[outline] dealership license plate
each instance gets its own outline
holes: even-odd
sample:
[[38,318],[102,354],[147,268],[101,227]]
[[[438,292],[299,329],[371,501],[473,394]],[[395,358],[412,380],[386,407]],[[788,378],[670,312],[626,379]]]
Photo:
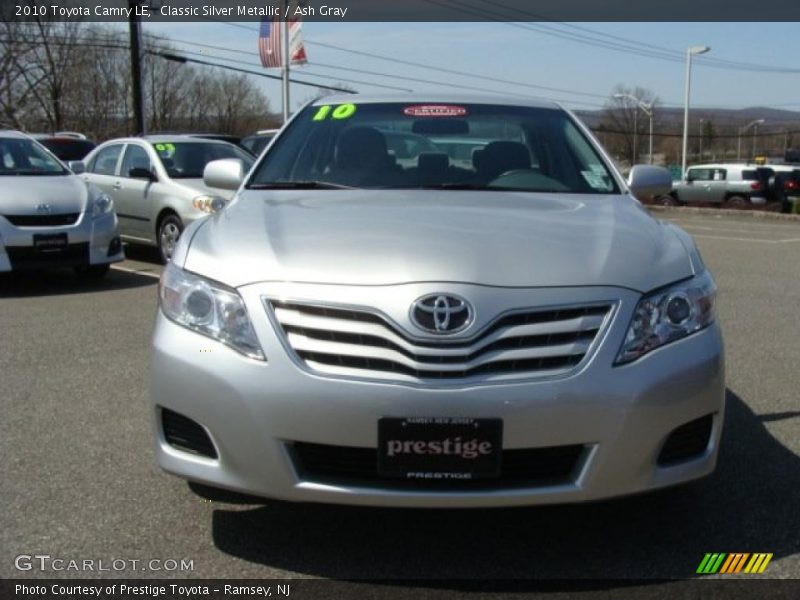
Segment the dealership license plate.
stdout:
[[378,459],[379,474],[386,477],[426,480],[465,480],[498,477],[500,473],[502,450],[502,435],[503,423],[501,419],[450,418],[421,417],[417,418],[381,418],[378,423],[379,444]]
[[68,245],[68,240],[67,233],[59,233],[55,234],[33,234],[33,246],[37,251],[46,253],[55,252],[60,252],[66,249]]

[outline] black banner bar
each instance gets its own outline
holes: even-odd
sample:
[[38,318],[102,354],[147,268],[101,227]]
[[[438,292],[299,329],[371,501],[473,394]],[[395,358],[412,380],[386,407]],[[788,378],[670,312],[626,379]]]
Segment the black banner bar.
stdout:
[[296,19],[325,22],[478,22],[482,21],[521,22],[574,21],[593,22],[783,22],[800,20],[800,3],[795,0],[762,0],[756,4],[751,0],[606,0],[294,0],[285,1],[279,0],[2,0],[0,20],[32,21],[36,20],[127,21],[133,12],[143,22],[166,22],[259,21],[263,18]]

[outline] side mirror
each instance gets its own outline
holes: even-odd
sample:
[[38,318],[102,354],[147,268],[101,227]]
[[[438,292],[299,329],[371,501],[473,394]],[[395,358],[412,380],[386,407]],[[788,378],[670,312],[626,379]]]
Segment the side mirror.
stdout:
[[82,174],[86,172],[86,166],[84,162],[79,160],[77,161],[68,161],[67,164],[68,168],[75,174],[78,175]]
[[628,180],[628,185],[632,194],[638,198],[644,198],[660,196],[669,193],[672,189],[672,180],[670,172],[666,169],[649,165],[635,165],[631,171]]
[[203,180],[205,185],[209,187],[228,190],[237,190],[243,181],[245,176],[243,162],[238,159],[220,159],[208,163],[205,167],[203,174]]
[[140,167],[135,167],[130,169],[128,173],[128,177],[138,179],[146,179],[153,182],[157,181],[158,179],[154,172],[149,169],[144,168]]

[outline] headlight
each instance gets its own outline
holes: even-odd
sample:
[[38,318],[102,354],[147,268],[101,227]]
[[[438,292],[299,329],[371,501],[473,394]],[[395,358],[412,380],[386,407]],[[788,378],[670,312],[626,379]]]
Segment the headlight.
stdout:
[[624,341],[615,361],[617,365],[633,361],[654,349],[687,336],[711,324],[715,318],[715,306],[716,286],[707,270],[691,279],[658,291],[639,300]]
[[106,214],[112,211],[114,207],[113,199],[106,194],[100,194],[95,200],[92,205],[92,217],[98,217],[104,214]]
[[218,196],[202,195],[194,198],[192,204],[197,209],[207,213],[213,213],[222,209],[226,204],[226,200]]
[[205,279],[181,269],[170,262],[165,268],[160,281],[159,290],[160,306],[166,316],[180,325],[224,343],[248,357],[261,360],[266,360],[257,339],[242,298],[236,291],[221,284]]

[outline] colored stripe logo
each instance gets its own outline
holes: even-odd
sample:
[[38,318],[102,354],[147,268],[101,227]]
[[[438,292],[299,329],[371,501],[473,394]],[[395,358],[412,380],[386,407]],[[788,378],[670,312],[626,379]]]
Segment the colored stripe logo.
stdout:
[[768,564],[773,557],[773,553],[706,553],[696,571],[699,574],[737,574],[742,572],[749,574],[760,574],[764,572]]

